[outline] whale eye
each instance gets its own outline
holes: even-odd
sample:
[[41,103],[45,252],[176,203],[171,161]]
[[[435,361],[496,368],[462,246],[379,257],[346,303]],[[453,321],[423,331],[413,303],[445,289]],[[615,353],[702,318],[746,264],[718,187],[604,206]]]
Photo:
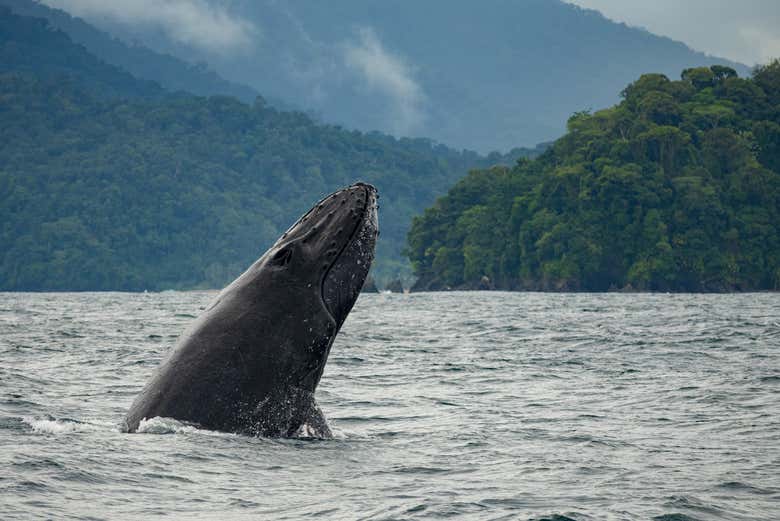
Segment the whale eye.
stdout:
[[286,247],[276,252],[271,259],[271,262],[276,265],[284,266],[288,265],[292,258],[292,248]]

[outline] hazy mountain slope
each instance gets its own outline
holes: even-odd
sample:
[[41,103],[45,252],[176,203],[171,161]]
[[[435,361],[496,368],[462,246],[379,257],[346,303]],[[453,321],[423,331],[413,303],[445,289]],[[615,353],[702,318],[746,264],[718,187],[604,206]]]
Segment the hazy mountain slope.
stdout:
[[[616,102],[619,89],[643,72],[660,72],[675,78],[683,68],[720,63],[732,66],[744,75],[747,68],[693,51],[681,43],[610,21],[598,13],[555,0],[492,0],[480,3],[469,0],[386,1],[382,0],[340,0],[327,3],[319,0],[235,0],[217,2],[239,19],[250,21],[259,34],[253,50],[207,57],[209,61],[223,76],[252,85],[265,94],[285,98],[318,112],[326,120],[361,129],[376,129],[401,135],[427,136],[449,145],[486,151],[552,140],[563,133],[565,120],[575,111],[608,106]],[[95,22],[128,39],[139,39],[154,47],[195,60],[202,58],[201,52],[167,38],[165,32],[138,25],[131,27],[96,18]]]
[[12,71],[31,73],[41,78],[58,79],[75,82],[95,94],[103,96],[136,97],[160,97],[168,94],[157,84],[150,81],[139,80],[120,68],[106,63],[87,52],[83,47],[72,42],[64,32],[51,28],[45,19],[17,16],[6,7],[0,5],[0,73]]
[[141,45],[129,45],[77,17],[73,17],[64,11],[51,8],[32,0],[0,0],[0,6],[5,5],[18,14],[46,19],[53,26],[68,34],[73,42],[83,45],[91,53],[108,63],[118,66],[139,78],[155,81],[170,91],[185,91],[200,95],[231,95],[248,102],[252,102],[259,93],[253,88],[226,80],[207,67],[203,62],[193,65],[171,55],[159,53]]

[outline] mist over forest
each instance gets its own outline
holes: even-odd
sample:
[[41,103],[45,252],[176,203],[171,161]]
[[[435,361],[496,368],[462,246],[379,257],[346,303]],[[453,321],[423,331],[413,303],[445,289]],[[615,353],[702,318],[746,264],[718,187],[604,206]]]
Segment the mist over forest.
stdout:
[[[659,72],[675,78],[684,68],[717,64],[733,67],[743,76],[750,72],[746,66],[691,50],[685,44],[611,21],[599,13],[556,0],[495,0],[488,2],[457,0],[410,1],[348,0],[325,2],[318,0],[239,0],[201,5],[214,6],[213,10],[193,9],[183,14],[156,9],[145,2],[126,2],[119,5],[49,0],[47,4],[69,6],[91,23],[126,41],[166,53],[213,71],[233,83],[222,85],[218,93],[251,96],[250,88],[281,108],[296,107],[325,122],[366,131],[378,130],[399,137],[426,137],[458,149],[505,152],[517,146],[531,147],[563,135],[567,118],[576,111],[600,109],[618,102],[620,89],[645,72]],[[61,20],[53,20],[76,41],[109,62],[121,59],[121,52],[99,43],[85,28]],[[31,0],[1,0],[20,9]],[[162,84],[191,91],[171,77]],[[36,16],[46,16],[39,7]]]

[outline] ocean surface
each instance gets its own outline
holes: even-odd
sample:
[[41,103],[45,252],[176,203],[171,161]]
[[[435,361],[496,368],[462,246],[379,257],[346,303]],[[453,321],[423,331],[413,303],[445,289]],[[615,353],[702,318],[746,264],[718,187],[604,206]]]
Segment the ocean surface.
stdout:
[[129,405],[180,333],[215,295],[209,292],[168,292],[149,294],[99,293],[43,294],[0,294],[0,519],[390,519],[648,520],[780,520],[780,294],[698,295],[676,294],[559,294],[490,292],[362,295],[335,343],[317,395],[336,437],[332,440],[262,439],[201,430],[166,419],[150,420],[140,434],[124,434],[118,428]]

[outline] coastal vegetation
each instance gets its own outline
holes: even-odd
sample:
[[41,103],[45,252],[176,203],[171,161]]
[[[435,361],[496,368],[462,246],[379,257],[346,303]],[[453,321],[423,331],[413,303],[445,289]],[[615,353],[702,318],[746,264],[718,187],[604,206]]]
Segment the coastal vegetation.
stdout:
[[621,103],[605,110],[576,112],[568,121],[567,133],[535,160],[520,159],[513,168],[498,167],[473,171],[413,222],[408,238],[407,252],[418,278],[416,289],[479,288],[598,291],[621,289],[672,291],[716,291],[779,289],[780,283],[780,61],[757,67],[750,78],[740,78],[732,68],[717,66],[686,69],[676,82],[661,74],[645,74],[623,90]]

